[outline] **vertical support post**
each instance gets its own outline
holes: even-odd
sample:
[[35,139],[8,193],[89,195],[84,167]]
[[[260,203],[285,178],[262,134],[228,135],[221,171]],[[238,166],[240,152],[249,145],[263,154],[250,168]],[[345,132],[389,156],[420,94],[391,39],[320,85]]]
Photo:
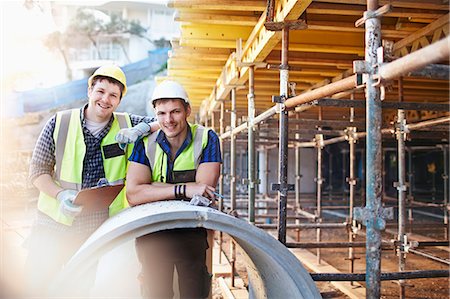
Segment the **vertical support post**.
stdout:
[[[356,134],[356,127],[348,127],[347,132],[349,147],[349,177],[348,181],[349,187],[349,222],[351,225],[348,230],[349,234],[349,242],[353,242],[355,238],[355,234],[353,228],[357,225],[353,218],[354,202],[356,181],[355,172],[355,156]],[[350,273],[354,273],[354,266],[355,256],[353,247],[349,247],[348,254],[349,265],[349,269]],[[349,120],[353,125],[355,113],[354,107],[351,107]],[[351,100],[354,100],[354,92],[351,95]],[[354,285],[353,281],[349,284]]]
[[215,114],[216,114],[213,110],[211,113],[211,123],[210,127],[215,131],[215,118],[216,120]]
[[263,197],[268,197],[269,193],[269,155],[269,150],[265,147],[263,147],[260,152],[260,168],[261,172],[260,173],[261,183],[259,186],[260,190],[263,194]]
[[249,222],[253,224],[255,223],[255,149],[254,126],[255,111],[254,94],[254,75],[255,67],[250,65],[249,70],[249,81],[248,104],[248,168],[248,208]]
[[[220,104],[220,110],[219,129],[220,135],[224,134],[225,130],[225,126],[224,122],[225,106],[223,99]],[[224,193],[224,170],[225,168],[223,163],[222,162],[221,171],[219,182],[219,193],[223,195]],[[224,143],[223,139],[220,139],[220,145],[222,157],[222,161],[226,160],[225,159],[224,150]],[[223,211],[223,199],[221,196],[219,199],[219,211]]]
[[366,175],[367,170],[366,165],[366,158],[365,160],[366,154],[366,146],[364,146],[362,147],[361,158],[362,167],[361,178],[361,200],[365,205],[366,201],[366,186],[367,188]]
[[[321,222],[322,220],[321,204],[322,186],[323,182],[322,173],[322,160],[323,138],[323,134],[317,134],[315,138],[317,151],[317,176],[316,181],[317,191],[316,214],[316,222]],[[316,229],[316,242],[319,243],[321,242],[321,230],[318,226]],[[317,258],[317,263],[320,264],[321,262],[321,249],[319,246],[316,250]],[[320,119],[321,121],[321,116]]]
[[[296,209],[301,209],[300,199],[301,183],[301,164],[300,166],[301,160],[301,149],[298,143],[296,143],[295,146],[295,205]],[[296,140],[300,139],[300,134],[296,132],[295,136]]]
[[332,200],[332,193],[333,189],[332,185],[333,169],[333,155],[331,151],[328,151],[328,196],[329,200]]
[[347,172],[346,171],[348,165],[347,162],[347,157],[345,152],[342,152],[342,178],[343,182],[342,184],[343,188],[342,191],[342,196],[345,197],[346,197],[346,177]]
[[[220,141],[220,145],[223,164],[222,162],[221,166],[221,170],[219,182],[219,193],[223,195],[224,193],[224,179],[225,171],[224,163],[225,159],[224,148],[224,141],[221,137],[219,140]],[[224,119],[225,109],[225,105],[223,99],[220,104],[220,112],[219,127],[220,137],[225,131]],[[223,238],[223,232],[219,230],[219,263],[221,263]],[[219,211],[223,211],[224,201],[222,197],[219,197],[219,203],[218,207]]]
[[[406,253],[404,252],[404,248],[406,240],[406,176],[405,143],[405,134],[404,130],[406,123],[404,109],[398,109],[396,137],[397,137],[398,161],[398,181],[397,185],[398,195],[398,237],[399,245],[397,255],[398,253],[398,268],[400,272],[404,272],[406,265]],[[405,280],[399,280],[399,290],[401,299],[405,299]],[[403,102],[403,81],[400,77],[398,81],[399,102]]]
[[[283,103],[279,103],[280,108],[279,123],[279,182],[280,184],[278,192],[278,239],[281,243],[286,244],[287,210],[287,202],[288,186],[287,181],[288,167],[287,169],[288,161],[288,112],[286,111]],[[280,73],[280,96],[286,98],[288,95],[288,82],[289,78],[288,61],[289,30],[290,29],[285,26],[282,30],[282,47]]]
[[412,160],[412,149],[410,146],[408,149],[407,147],[408,155],[408,170],[409,168],[408,175],[408,180],[409,184],[408,193],[408,197],[407,197],[409,205],[408,214],[408,220],[411,224],[413,220],[413,211],[411,203],[412,199],[413,201],[413,197],[414,179],[414,174]]
[[[347,129],[349,148],[349,176],[348,180],[349,188],[349,223],[352,225],[349,229],[349,242],[353,242],[355,237],[353,229],[354,225],[355,227],[355,222],[353,218],[354,203],[355,187],[356,183],[355,172],[355,150],[356,136],[355,138],[356,131],[356,127],[348,127]],[[348,255],[349,265],[349,269],[350,273],[354,273],[354,259],[355,261],[354,248],[349,246]],[[350,283],[353,285],[353,282]]]
[[[373,68],[366,76],[366,125],[367,131],[366,146],[367,150],[366,157],[366,209],[367,213],[366,224],[366,285],[367,291],[366,296],[370,299],[380,298],[381,258],[381,232],[383,219],[380,218],[381,206],[382,180],[381,175],[381,156],[382,150],[381,143],[382,137],[380,128],[381,128],[382,113],[380,95],[380,89],[376,84]],[[379,18],[373,17],[367,19],[365,23],[365,60],[368,65],[372,66],[377,64],[377,50],[381,45],[381,26]],[[367,12],[374,12],[378,7],[378,0],[367,0]]]
[[[298,143],[296,141],[295,148],[295,204],[296,216],[298,210],[301,210],[300,197],[301,185],[301,153],[300,151],[301,149]],[[295,230],[297,235],[296,240],[298,242],[300,242],[300,230],[299,228]],[[300,140],[300,134],[296,132],[295,136],[296,140]],[[295,220],[295,224],[300,224],[300,221],[297,217]],[[298,128],[298,125],[295,126]]]
[[[233,131],[236,126],[237,122],[236,111],[236,88],[232,88],[231,93],[231,134],[230,138],[231,142],[230,147],[230,191],[231,211],[236,211],[236,137]],[[234,242],[230,242],[230,250],[231,262],[230,260],[231,268],[231,284],[234,288],[235,283],[234,279],[235,273],[235,268],[236,250]]]
[[448,174],[449,168],[449,159],[447,155],[449,152],[449,148],[448,146],[444,146],[442,147],[443,155],[443,174],[442,174],[444,186],[443,188],[444,194],[443,202],[444,206],[444,216],[445,236],[445,240],[448,240],[449,236],[449,211],[447,205],[448,207],[449,199],[449,172]]

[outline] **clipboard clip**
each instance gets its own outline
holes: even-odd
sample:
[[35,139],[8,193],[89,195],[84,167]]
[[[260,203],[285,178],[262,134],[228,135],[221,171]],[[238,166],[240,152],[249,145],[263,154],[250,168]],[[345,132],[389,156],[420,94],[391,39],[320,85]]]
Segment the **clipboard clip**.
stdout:
[[111,185],[107,179],[105,178],[100,178],[98,182],[97,183],[97,187],[103,187]]

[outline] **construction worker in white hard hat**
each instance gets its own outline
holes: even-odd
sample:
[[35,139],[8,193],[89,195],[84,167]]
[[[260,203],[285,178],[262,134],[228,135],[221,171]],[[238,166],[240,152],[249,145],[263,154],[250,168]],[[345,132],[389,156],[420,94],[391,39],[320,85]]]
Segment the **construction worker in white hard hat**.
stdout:
[[[37,218],[26,243],[29,253],[26,263],[26,290],[28,295],[45,297],[50,283],[72,255],[89,236],[96,229],[111,215],[116,214],[128,205],[123,189],[110,205],[98,210],[83,209],[83,206],[73,203],[78,191],[96,186],[99,181],[114,184],[123,183],[126,175],[128,157],[132,150],[132,145],[124,151],[118,144],[133,142],[150,131],[152,126],[155,130],[159,127],[153,118],[115,112],[127,90],[125,73],[116,65],[106,65],[97,69],[89,79],[87,91],[88,103],[82,107],[58,112],[48,120],[37,141],[30,164],[30,179],[40,192],[37,208]],[[81,283],[76,289],[81,293],[69,295],[84,295],[87,291],[88,285],[84,288]]]
[[[135,143],[127,175],[127,198],[131,206],[152,202],[167,200],[184,200],[189,202],[195,194],[209,198],[214,203],[214,193],[220,172],[221,157],[219,139],[214,131],[196,124],[189,124],[187,119],[192,111],[187,93],[179,83],[172,81],[164,81],[156,87],[151,98],[151,102],[161,129],[149,136]],[[162,231],[142,236],[136,239],[136,251],[142,266],[140,279],[143,298],[172,298],[174,294],[173,287],[173,275],[175,266],[178,274],[178,282],[180,298],[207,298],[210,290],[211,278],[206,266],[207,233],[204,228],[182,228]]]

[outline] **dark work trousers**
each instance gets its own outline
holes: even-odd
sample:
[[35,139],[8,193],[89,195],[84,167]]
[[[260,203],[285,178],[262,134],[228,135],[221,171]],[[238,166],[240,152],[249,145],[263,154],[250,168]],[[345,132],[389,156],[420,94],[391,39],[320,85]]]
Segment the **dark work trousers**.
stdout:
[[206,265],[206,251],[208,247],[207,238],[207,231],[203,228],[185,228],[181,229],[167,230],[146,235],[136,239],[136,249],[138,258],[142,266],[141,275],[140,274],[142,296],[147,299],[173,298],[174,294],[173,287],[173,276],[175,266],[178,274],[178,281],[180,297],[184,299],[191,298],[206,298],[209,293],[211,285],[211,276],[208,272]]

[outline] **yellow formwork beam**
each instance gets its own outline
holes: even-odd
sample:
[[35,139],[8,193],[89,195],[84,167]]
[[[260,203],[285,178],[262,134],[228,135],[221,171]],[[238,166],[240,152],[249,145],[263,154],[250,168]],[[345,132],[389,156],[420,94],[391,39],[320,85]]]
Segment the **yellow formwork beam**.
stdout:
[[194,78],[192,79],[199,78],[208,78],[212,76],[216,77],[220,74],[220,70],[216,71],[190,70],[176,70],[168,69],[168,74],[169,76],[180,77],[180,76],[188,78]]
[[207,48],[212,47],[216,48],[233,49],[236,47],[236,41],[234,40],[212,39],[199,39],[187,38],[183,38],[179,40],[182,46],[201,47]]
[[174,20],[180,22],[192,22],[206,24],[226,25],[253,26],[257,23],[258,17],[251,15],[246,16],[240,15],[216,14],[208,12],[202,13],[188,12],[182,11],[175,14]]
[[169,0],[167,6],[177,9],[196,9],[219,10],[225,10],[248,11],[264,11],[266,7],[266,1],[256,0],[199,0]]
[[251,26],[226,26],[211,24],[182,24],[181,27],[181,39],[204,39],[227,40],[231,40],[235,41],[240,38],[245,39],[249,36],[252,31],[253,27]]
[[167,65],[168,65],[168,69],[173,70],[181,70],[185,69],[190,70],[196,70],[217,71],[221,71],[222,66],[218,65],[210,64],[204,62],[194,61],[179,61],[168,60]]
[[[364,56],[364,46],[350,46],[334,45],[314,44],[292,43],[288,46],[290,51],[306,52],[325,53],[348,54],[356,54],[360,56]],[[282,49],[281,48],[281,44],[274,48],[278,50]]]

